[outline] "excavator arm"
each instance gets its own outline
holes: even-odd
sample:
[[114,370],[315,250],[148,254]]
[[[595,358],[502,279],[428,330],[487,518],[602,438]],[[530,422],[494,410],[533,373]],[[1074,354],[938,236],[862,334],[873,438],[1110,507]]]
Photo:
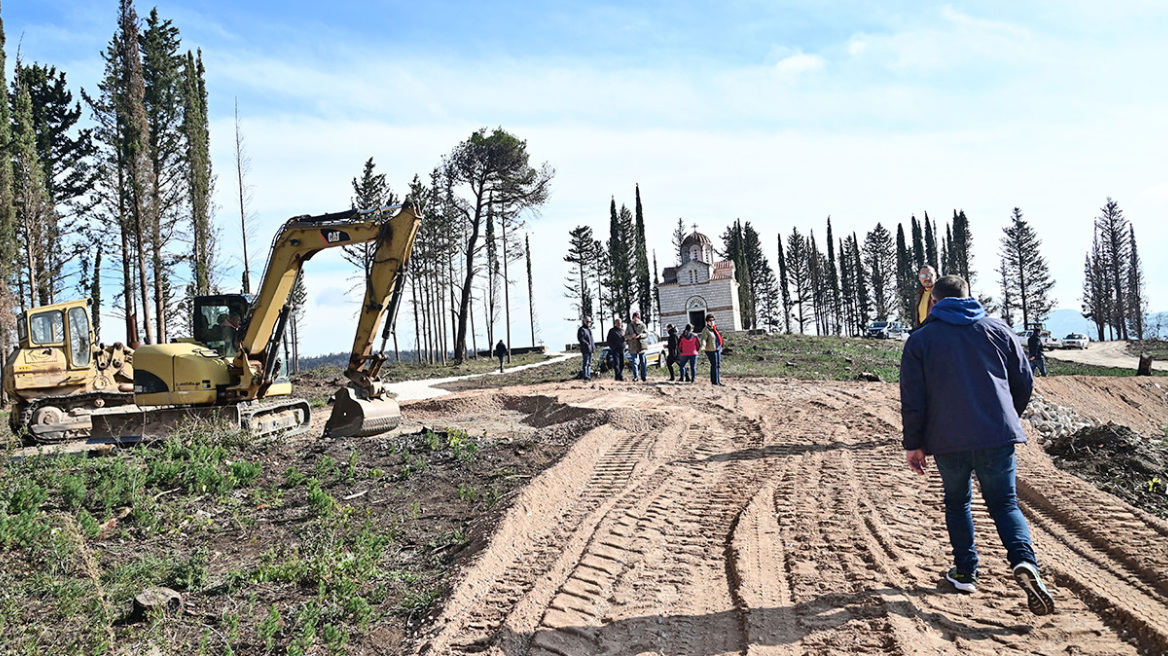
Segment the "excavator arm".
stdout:
[[[318,216],[301,216],[288,220],[274,238],[268,263],[258,292],[240,329],[240,348],[231,367],[238,381],[227,389],[228,399],[236,401],[260,398],[275,379],[278,348],[291,310],[287,302],[303,264],[321,250],[376,241],[375,257],[367,274],[365,295],[346,375],[359,399],[377,399],[383,395],[376,377],[384,358],[372,352],[376,333],[387,312],[399,302],[402,278],[422,218],[412,206],[406,204],[373,210],[355,210]],[[395,208],[400,211],[389,220],[382,218]],[[390,334],[393,319],[390,315],[385,334]]]

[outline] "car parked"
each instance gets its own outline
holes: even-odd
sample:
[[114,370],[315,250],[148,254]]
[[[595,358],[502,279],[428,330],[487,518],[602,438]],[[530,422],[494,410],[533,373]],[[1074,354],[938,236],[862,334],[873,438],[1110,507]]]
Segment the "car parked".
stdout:
[[878,320],[870,323],[867,328],[863,336],[867,338],[886,339],[890,338],[901,339],[907,339],[907,333],[903,323],[895,321],[882,321]]
[[[647,364],[661,368],[664,364],[667,357],[666,350],[666,343],[650,332],[646,337],[645,355]],[[598,353],[599,370],[602,374],[613,368],[613,362],[609,347],[605,346]],[[630,365],[631,354],[626,350],[625,355],[625,370],[627,371]]]
[[1071,348],[1085,350],[1089,347],[1090,339],[1086,334],[1080,333],[1070,333],[1062,341],[1063,348],[1068,349],[1073,349]]

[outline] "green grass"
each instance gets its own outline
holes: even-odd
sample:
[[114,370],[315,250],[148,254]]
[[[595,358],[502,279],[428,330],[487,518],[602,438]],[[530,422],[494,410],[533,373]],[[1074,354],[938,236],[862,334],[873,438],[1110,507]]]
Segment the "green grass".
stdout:
[[[885,382],[898,382],[903,342],[892,340],[876,340],[827,336],[773,334],[752,336],[744,332],[726,333],[726,349],[723,359],[723,378],[746,377],[771,377],[807,380],[854,380],[864,373],[876,374]],[[572,358],[564,362],[502,375],[453,382],[442,386],[452,391],[569,381],[579,377],[580,359]],[[1048,375],[1134,376],[1135,370],[1085,365],[1047,358]],[[668,380],[668,369],[649,366],[649,380]],[[698,382],[708,377],[708,362],[703,354],[698,359]],[[594,377],[612,379],[612,371],[602,374],[595,371]],[[1168,375],[1157,370],[1156,376]]]
[[1127,352],[1131,355],[1137,357],[1145,353],[1151,356],[1154,360],[1163,361],[1168,361],[1168,340],[1160,339],[1152,340],[1132,341],[1127,344]]

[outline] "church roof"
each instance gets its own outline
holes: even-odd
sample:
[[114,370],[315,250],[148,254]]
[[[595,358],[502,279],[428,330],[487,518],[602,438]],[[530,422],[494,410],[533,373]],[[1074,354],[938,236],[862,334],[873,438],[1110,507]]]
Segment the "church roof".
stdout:
[[708,237],[703,234],[698,232],[695,230],[692,234],[685,238],[685,240],[681,243],[683,248],[696,244],[702,246],[712,246],[712,242]]
[[716,280],[723,279],[730,279],[734,277],[735,266],[733,261],[723,261],[714,263],[713,267],[713,271],[710,278]]
[[670,284],[677,283],[677,267],[666,267],[662,273],[662,280],[663,284]]

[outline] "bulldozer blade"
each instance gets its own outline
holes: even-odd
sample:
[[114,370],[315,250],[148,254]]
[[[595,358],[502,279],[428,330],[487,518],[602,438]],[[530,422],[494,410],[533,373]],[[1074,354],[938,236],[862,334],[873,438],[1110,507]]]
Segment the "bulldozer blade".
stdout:
[[375,435],[390,431],[399,425],[402,418],[400,408],[396,401],[389,398],[361,399],[356,397],[353,388],[343,386],[335,395],[333,411],[324,429],[324,435],[328,437],[363,437]]

